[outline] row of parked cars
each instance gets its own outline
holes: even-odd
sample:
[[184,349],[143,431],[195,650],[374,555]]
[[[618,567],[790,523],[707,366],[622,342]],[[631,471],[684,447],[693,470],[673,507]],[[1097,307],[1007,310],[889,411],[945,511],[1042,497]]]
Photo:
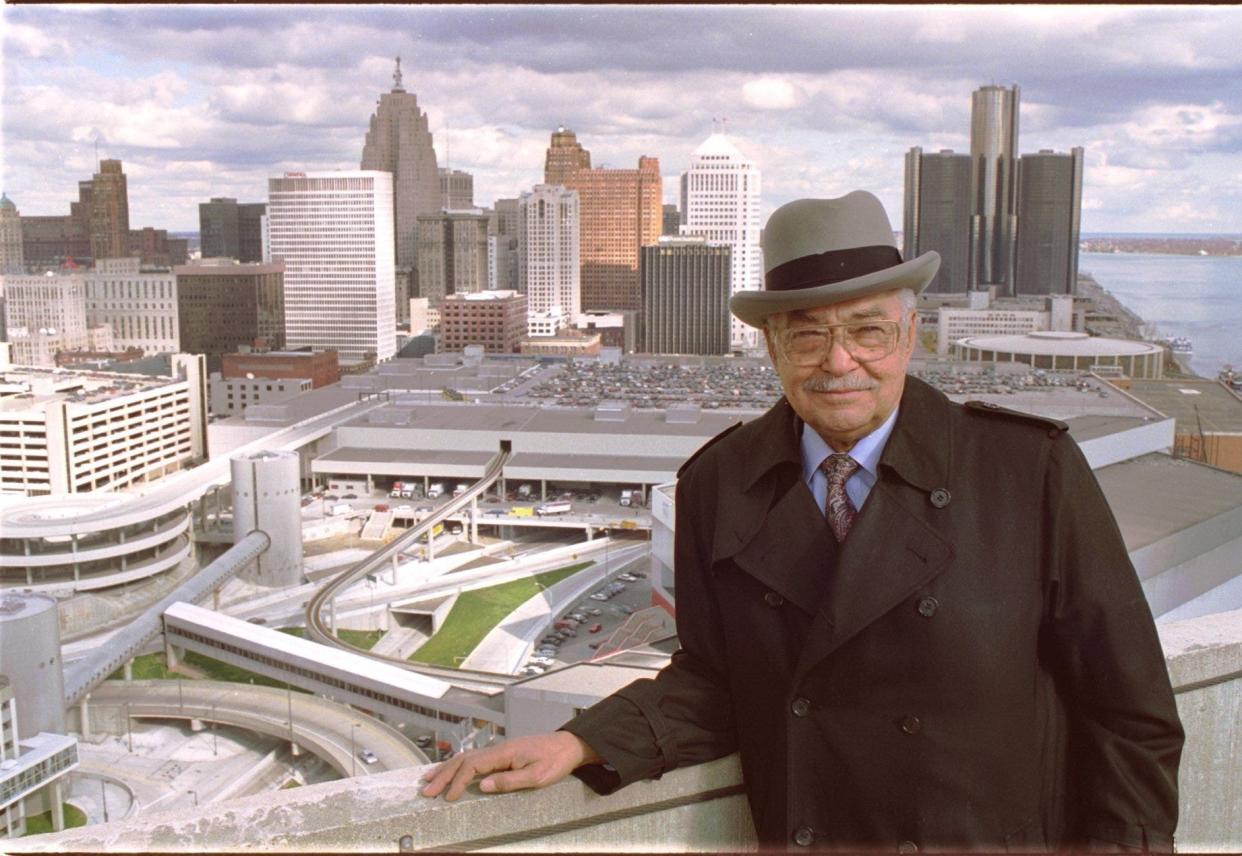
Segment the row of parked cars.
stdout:
[[594,600],[601,601],[608,600],[625,590],[627,582],[634,582],[641,578],[645,578],[646,574],[642,572],[620,573],[615,580],[603,588],[593,593],[589,597]]

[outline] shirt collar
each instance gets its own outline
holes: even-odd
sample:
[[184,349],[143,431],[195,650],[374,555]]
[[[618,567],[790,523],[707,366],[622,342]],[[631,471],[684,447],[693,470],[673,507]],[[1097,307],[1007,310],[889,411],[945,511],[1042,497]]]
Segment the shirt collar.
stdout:
[[[900,407],[897,407],[881,425],[855,443],[848,454],[864,470],[874,478],[877,473],[878,462],[894,427]],[[805,481],[809,483],[824,460],[835,452],[819,434],[807,424],[802,423],[800,443],[803,475]]]

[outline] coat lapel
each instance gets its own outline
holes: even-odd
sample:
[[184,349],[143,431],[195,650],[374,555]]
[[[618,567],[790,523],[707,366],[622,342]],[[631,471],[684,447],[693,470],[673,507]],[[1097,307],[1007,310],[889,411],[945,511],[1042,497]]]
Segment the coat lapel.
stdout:
[[896,607],[948,567],[954,553],[950,543],[904,503],[901,497],[910,493],[881,480],[874,487],[861,514],[840,548],[836,567],[829,570],[824,594],[795,673],[795,683],[812,668],[869,625]]

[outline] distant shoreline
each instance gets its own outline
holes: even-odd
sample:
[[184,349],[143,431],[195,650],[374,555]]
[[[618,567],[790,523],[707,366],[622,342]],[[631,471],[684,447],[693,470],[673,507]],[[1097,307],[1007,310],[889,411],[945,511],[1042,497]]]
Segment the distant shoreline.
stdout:
[[1211,257],[1231,257],[1242,256],[1242,238],[1231,236],[1206,236],[1184,237],[1162,236],[1094,236],[1082,238],[1079,243],[1080,252],[1176,255]]

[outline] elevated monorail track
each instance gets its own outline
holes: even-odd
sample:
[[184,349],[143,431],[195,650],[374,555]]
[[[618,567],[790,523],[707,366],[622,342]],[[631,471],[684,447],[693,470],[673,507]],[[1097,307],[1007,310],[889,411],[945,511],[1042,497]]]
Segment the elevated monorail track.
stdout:
[[473,686],[502,688],[516,680],[512,675],[481,671],[430,666],[395,657],[374,653],[348,643],[334,635],[331,620],[325,618],[324,613],[331,610],[334,599],[347,588],[370,574],[383,570],[397,556],[447,518],[466,508],[487,490],[501,475],[511,453],[506,443],[488,463],[481,478],[459,496],[453,498],[410,529],[357,563],[336,575],[315,592],[306,607],[306,624],[308,636],[314,641],[413,671],[467,688]]

